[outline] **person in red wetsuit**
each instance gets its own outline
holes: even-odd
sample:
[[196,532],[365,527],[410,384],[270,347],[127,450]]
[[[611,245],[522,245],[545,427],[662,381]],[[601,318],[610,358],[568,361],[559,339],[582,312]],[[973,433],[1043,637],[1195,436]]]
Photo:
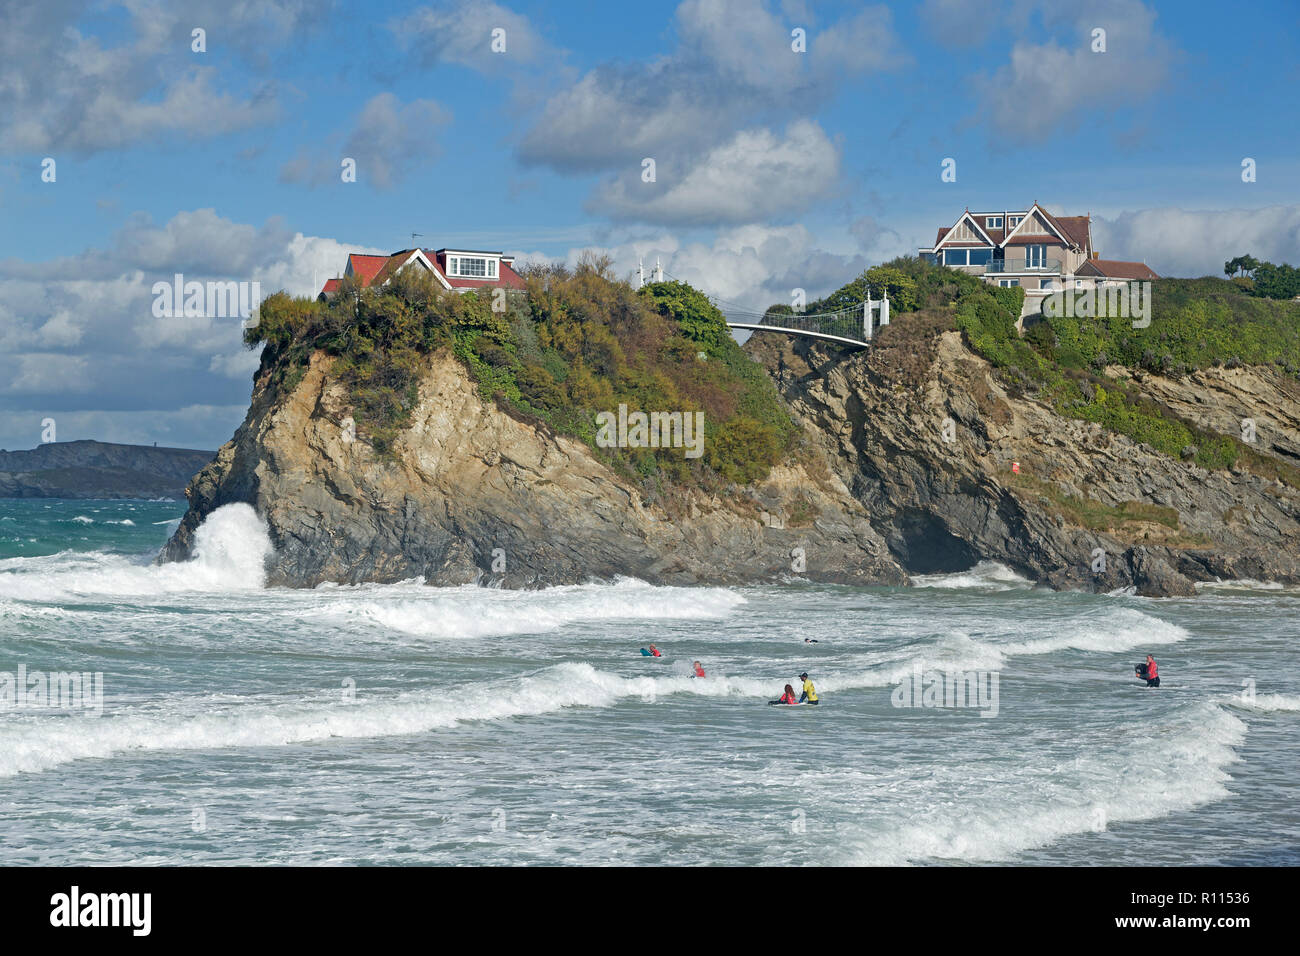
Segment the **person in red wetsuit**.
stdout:
[[1160,687],[1160,681],[1157,664],[1152,655],[1148,654],[1146,658],[1146,671],[1145,675],[1147,687]]
[[786,684],[784,690],[782,697],[774,701],[769,701],[769,704],[783,704],[790,705],[798,702],[791,684]]
[[657,647],[652,643],[648,646],[652,656],[656,657],[660,657],[661,653]]
[[705,678],[706,674],[702,666],[700,661],[697,660],[693,662],[694,676],[698,678]]

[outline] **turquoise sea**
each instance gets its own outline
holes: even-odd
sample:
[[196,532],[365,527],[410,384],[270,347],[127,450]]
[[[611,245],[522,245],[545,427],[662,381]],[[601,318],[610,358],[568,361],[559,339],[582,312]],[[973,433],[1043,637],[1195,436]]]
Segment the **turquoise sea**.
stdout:
[[[207,519],[195,561],[158,567],[150,563],[184,511],[184,502],[0,500],[0,859],[9,864],[1074,864],[1300,864],[1300,643],[1300,592],[1241,581],[1206,587],[1195,600],[1049,592],[994,564],[923,580],[906,589],[788,585],[744,588],[664,588],[628,580],[527,592],[401,584],[295,590],[264,588],[260,563],[271,545],[251,507],[228,506]],[[817,708],[768,706],[805,669],[822,697]],[[1148,691],[1131,674],[1148,651],[1159,661],[1163,687]],[[941,706],[943,679],[983,692],[966,706]],[[638,653],[652,641],[666,652],[661,660]],[[708,677],[690,676],[697,658]]]

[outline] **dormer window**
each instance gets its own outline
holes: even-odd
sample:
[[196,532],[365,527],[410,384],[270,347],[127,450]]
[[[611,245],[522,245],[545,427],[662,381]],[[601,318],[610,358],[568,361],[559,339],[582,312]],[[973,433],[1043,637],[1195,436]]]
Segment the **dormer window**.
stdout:
[[999,216],[991,216],[985,218],[986,229],[992,229],[1001,230],[1003,227],[1003,217]]
[[496,258],[463,256],[448,256],[448,276],[463,278],[482,278],[493,279],[497,278],[497,262]]
[[1019,216],[1012,216],[1007,218],[1007,226],[1009,229],[1013,229],[1021,223],[1023,217]]

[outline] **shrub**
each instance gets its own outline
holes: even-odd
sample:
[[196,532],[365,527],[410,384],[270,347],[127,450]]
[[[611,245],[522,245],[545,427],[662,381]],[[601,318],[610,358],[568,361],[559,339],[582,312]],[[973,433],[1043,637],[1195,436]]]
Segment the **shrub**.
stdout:
[[[493,310],[491,293],[450,294],[417,270],[408,269],[383,287],[363,289],[346,279],[333,299],[325,303],[276,294],[263,302],[259,327],[245,334],[249,346],[266,343],[263,364],[273,370],[277,387],[293,387],[314,350],[334,355],[337,375],[346,388],[360,436],[386,455],[409,420],[428,353],[446,346],[466,366],[484,399],[502,402],[517,413],[587,442],[608,462],[630,476],[709,485],[760,479],[787,450],[796,430],[765,372],[738,347],[720,311],[700,292],[683,282],[659,283],[638,291],[611,277],[608,260],[585,259],[573,270],[555,266],[525,270],[527,294],[509,296],[506,311]],[[701,459],[684,459],[684,449],[607,449],[596,447],[595,414],[626,404],[630,411],[705,412],[705,453]]]

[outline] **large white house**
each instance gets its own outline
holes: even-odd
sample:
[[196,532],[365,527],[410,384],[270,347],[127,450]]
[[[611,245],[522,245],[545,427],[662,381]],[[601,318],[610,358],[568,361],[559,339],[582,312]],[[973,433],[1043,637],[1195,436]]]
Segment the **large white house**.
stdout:
[[924,259],[981,277],[992,285],[1024,287],[1025,297],[1022,316],[1040,313],[1043,298],[1051,292],[1072,288],[1078,290],[1159,278],[1145,263],[1100,259],[1092,244],[1090,216],[1054,216],[1035,202],[1028,210],[976,212],[967,209],[952,226],[939,229],[934,246],[917,250]]

